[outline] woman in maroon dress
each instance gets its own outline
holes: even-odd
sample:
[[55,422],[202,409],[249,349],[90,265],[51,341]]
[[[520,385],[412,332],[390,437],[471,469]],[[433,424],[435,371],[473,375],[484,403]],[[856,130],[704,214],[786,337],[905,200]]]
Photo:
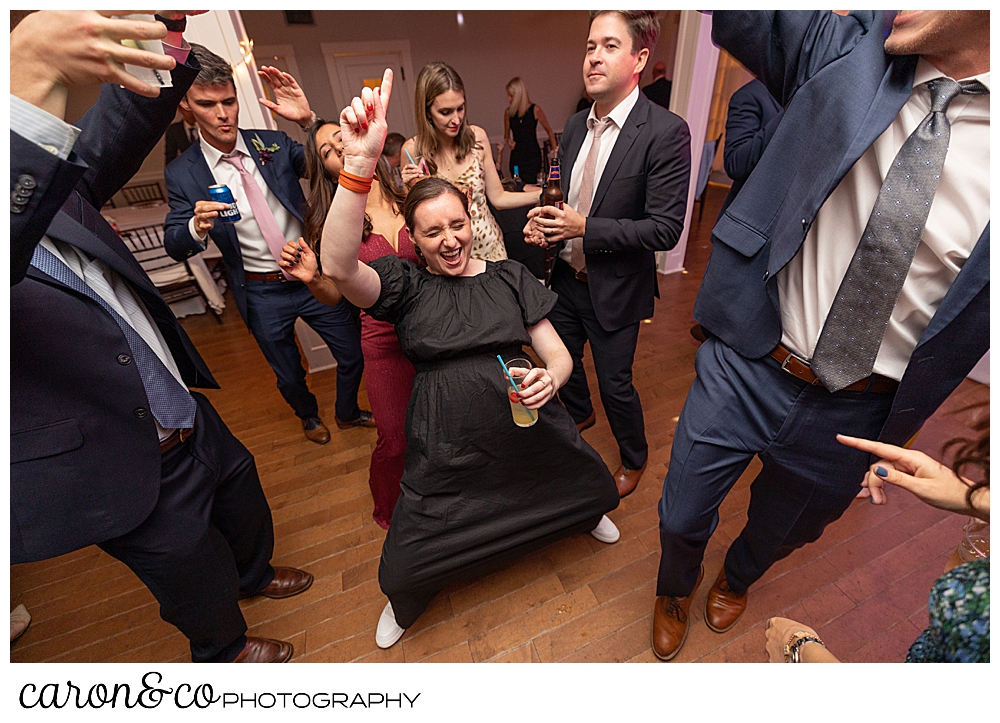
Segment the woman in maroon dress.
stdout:
[[[403,353],[393,325],[373,318],[361,311],[361,341],[365,364],[365,378],[368,397],[377,424],[378,438],[370,460],[369,483],[374,503],[373,520],[384,529],[388,529],[400,490],[406,448],[405,418],[414,376],[413,366]],[[342,297],[334,283],[320,273],[317,260],[322,233],[322,225],[342,164],[342,147],[339,141],[339,127],[335,124],[317,121],[305,146],[311,189],[306,216],[306,234],[310,243],[287,243],[282,251],[286,261],[298,260],[287,272],[307,284],[318,300],[335,304]],[[368,196],[363,234],[358,259],[366,264],[382,256],[394,255],[417,263],[418,259],[400,211],[404,197],[394,186],[389,168],[384,158],[379,160],[376,176],[379,182]],[[314,202],[323,213],[312,214]]]

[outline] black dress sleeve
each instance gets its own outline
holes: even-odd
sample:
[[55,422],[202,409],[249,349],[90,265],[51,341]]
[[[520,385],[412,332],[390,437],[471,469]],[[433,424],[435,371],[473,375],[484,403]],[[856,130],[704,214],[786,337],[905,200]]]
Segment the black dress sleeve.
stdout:
[[421,272],[413,263],[393,255],[387,255],[373,260],[368,264],[379,276],[381,284],[381,293],[375,304],[365,310],[372,318],[396,325],[404,318],[411,308],[418,283],[418,276]]
[[497,263],[497,272],[512,289],[518,301],[525,327],[531,327],[543,320],[554,307],[558,298],[557,294],[546,287],[519,262],[512,260],[505,260]]

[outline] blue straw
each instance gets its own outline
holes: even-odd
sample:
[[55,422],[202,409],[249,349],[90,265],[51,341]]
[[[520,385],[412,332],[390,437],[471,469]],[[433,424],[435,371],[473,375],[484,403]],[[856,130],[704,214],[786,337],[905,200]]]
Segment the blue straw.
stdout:
[[404,151],[409,159],[412,165],[416,166],[417,165],[408,150],[404,148]]
[[[500,355],[496,355],[501,364],[513,388],[517,391],[518,385],[514,380],[507,366]],[[534,422],[535,418],[533,410],[525,408],[532,422]]]

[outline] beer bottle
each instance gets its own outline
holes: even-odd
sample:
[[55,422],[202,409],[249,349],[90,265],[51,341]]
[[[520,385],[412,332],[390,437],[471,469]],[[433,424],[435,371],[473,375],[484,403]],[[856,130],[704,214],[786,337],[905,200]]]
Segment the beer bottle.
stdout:
[[[560,167],[557,159],[551,159],[547,184],[543,192],[542,201],[543,206],[552,206],[559,209],[563,209],[564,197],[560,184]],[[554,248],[550,245],[544,248],[544,281],[547,286],[550,280],[555,257]]]
[[543,194],[543,205],[556,207],[561,209],[563,207],[564,195],[560,186],[560,167],[557,161],[552,161],[550,166],[547,184]]

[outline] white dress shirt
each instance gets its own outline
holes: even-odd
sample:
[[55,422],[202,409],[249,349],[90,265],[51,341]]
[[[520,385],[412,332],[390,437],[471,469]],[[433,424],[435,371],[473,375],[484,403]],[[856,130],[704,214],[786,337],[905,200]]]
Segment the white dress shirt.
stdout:
[[[253,273],[280,273],[280,268],[261,232],[243,188],[242,178],[238,170],[229,162],[222,160],[223,153],[206,142],[203,135],[200,139],[200,146],[206,162],[217,184],[224,184],[228,186],[236,201],[241,217],[234,225],[242,254],[244,270]],[[241,154],[243,166],[251,175],[261,190],[274,217],[286,240],[297,240],[302,234],[302,226],[298,219],[288,210],[268,187],[243,138],[242,133],[238,133],[234,154]],[[195,232],[193,216],[189,222],[189,233],[206,247],[208,235],[200,236]]]
[[[629,95],[607,114],[606,118],[610,118],[613,122],[601,135],[593,186],[595,194],[600,183],[603,172],[622,128],[638,99],[639,89],[637,85]],[[574,162],[566,202],[574,210],[578,209],[580,189],[586,159],[593,144],[594,130],[589,127],[591,119],[598,120],[595,110],[596,103],[591,106],[588,118],[588,129],[582,145]],[[567,240],[558,257],[571,264],[571,245],[573,240]]]
[[[949,148],[927,222],[875,361],[873,372],[900,380],[914,348],[990,219],[990,95],[959,95],[946,110],[951,127]],[[802,359],[810,360],[829,311],[858,244],[891,163],[904,142],[930,111],[930,95],[925,84],[944,75],[923,58],[918,61],[912,93],[894,121],[863,154],[821,207],[797,255],[777,274],[783,332],[782,344]],[[989,89],[989,72],[966,80],[978,80]]]

